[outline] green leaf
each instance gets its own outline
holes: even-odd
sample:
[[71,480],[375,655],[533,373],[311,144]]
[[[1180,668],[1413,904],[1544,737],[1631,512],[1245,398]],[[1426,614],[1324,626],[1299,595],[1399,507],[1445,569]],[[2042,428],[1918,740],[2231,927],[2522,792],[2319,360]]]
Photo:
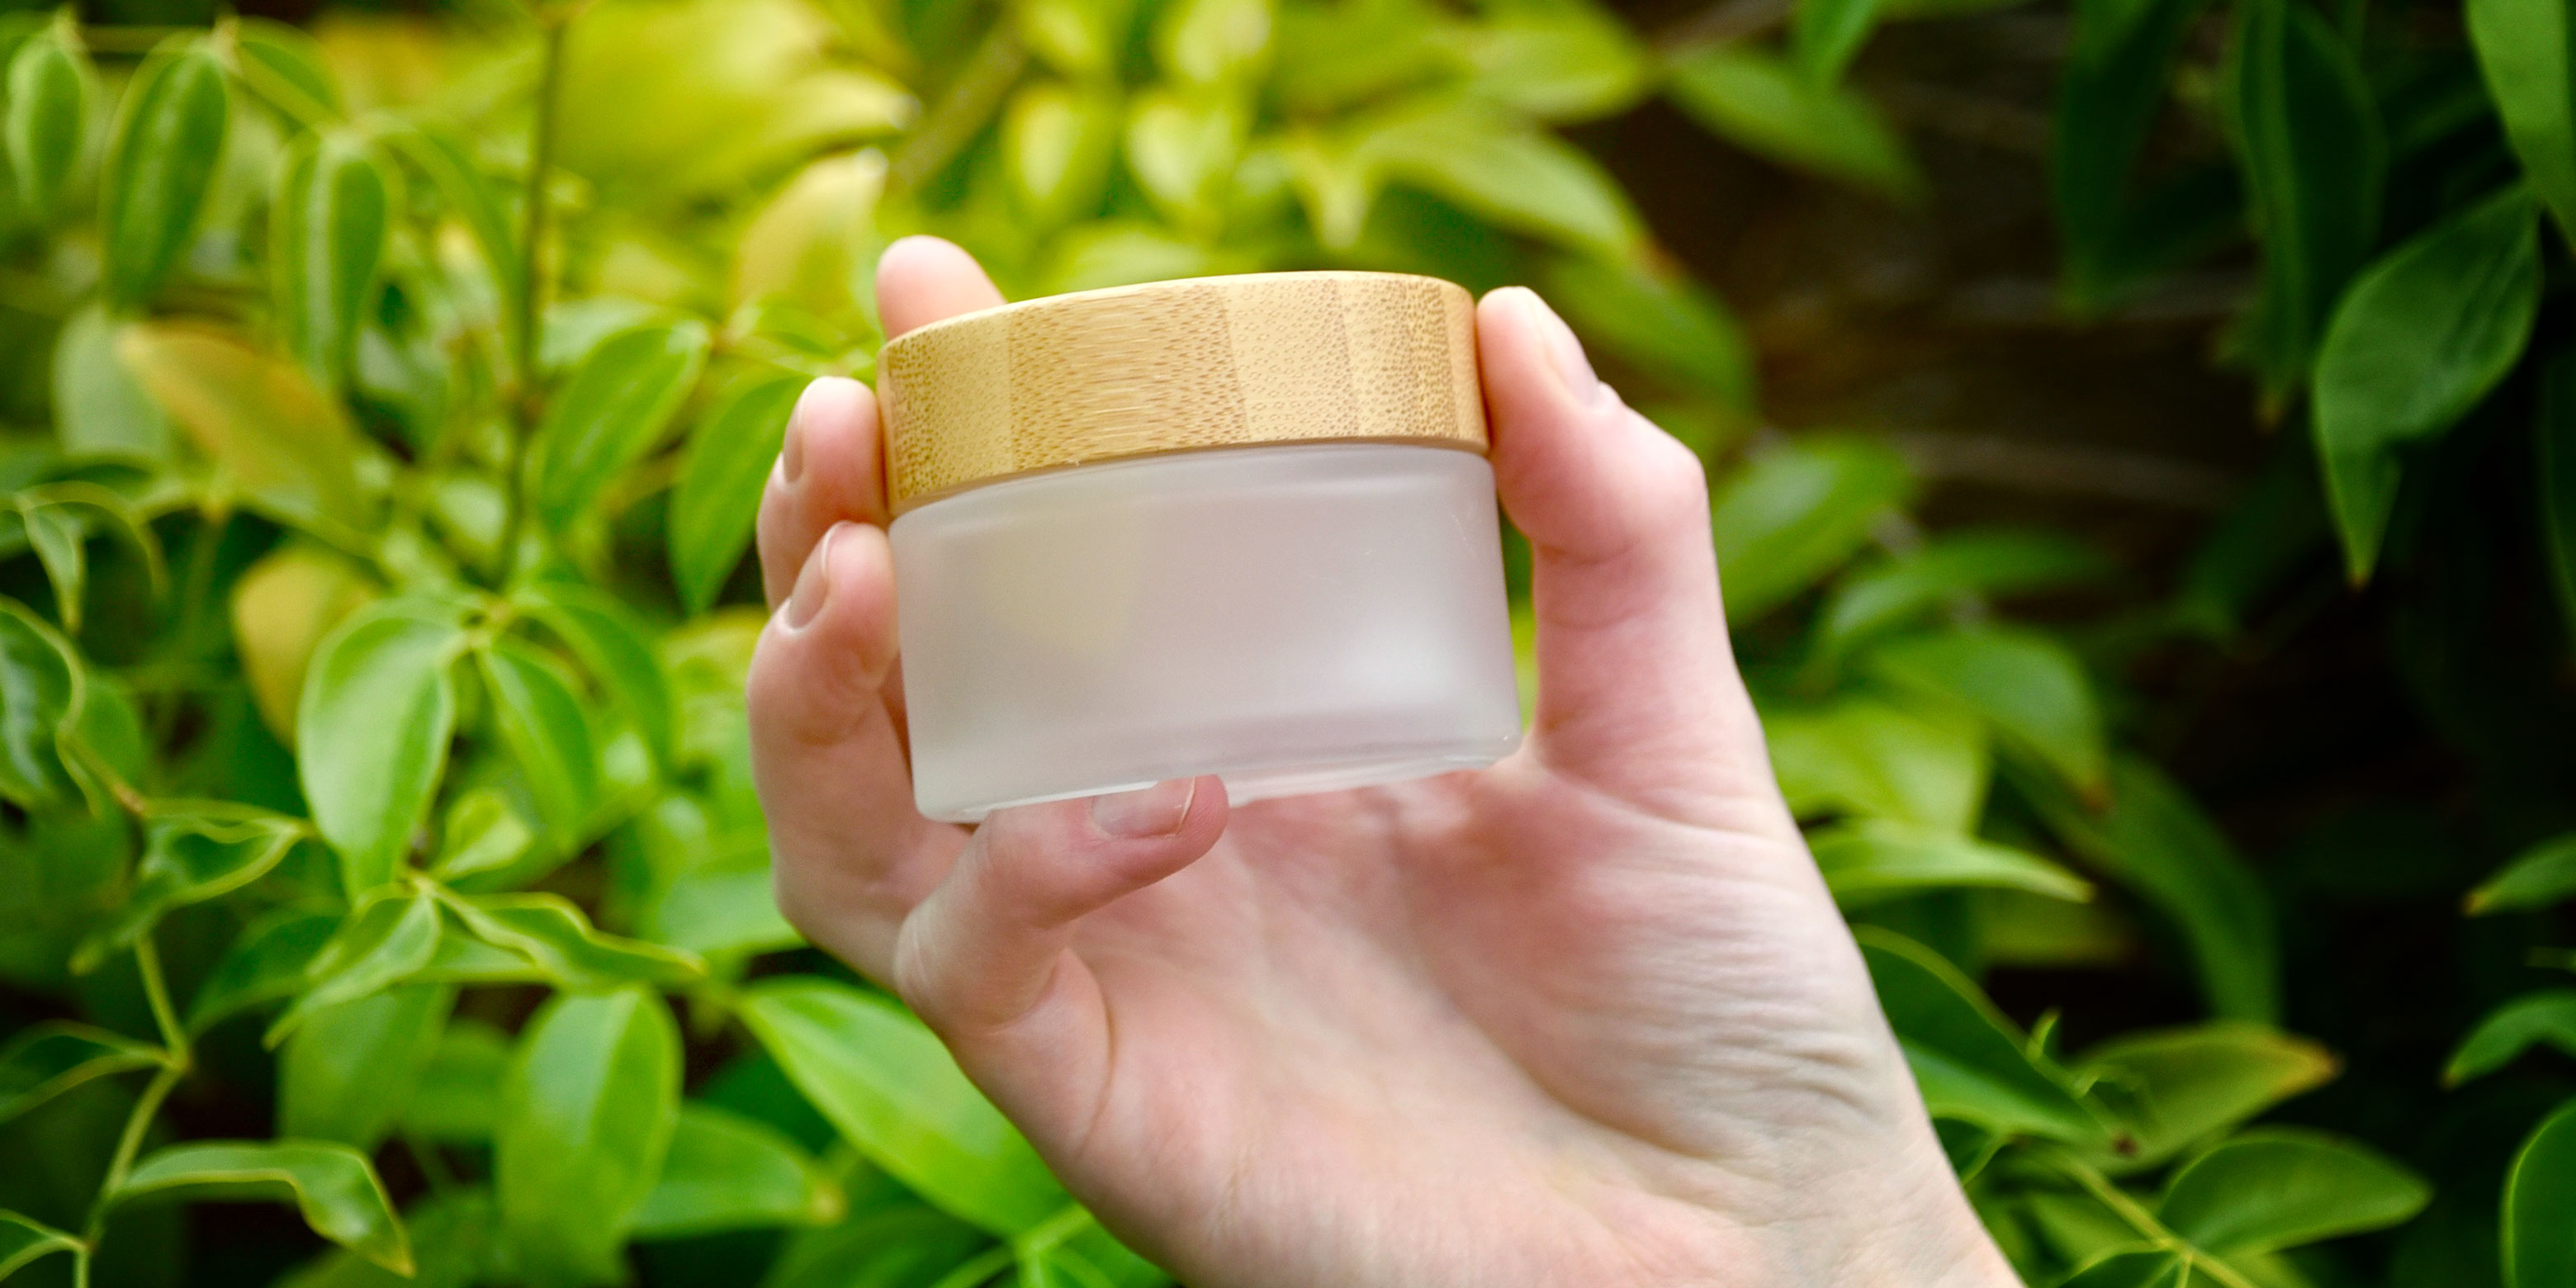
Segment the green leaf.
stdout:
[[102,289],[110,306],[128,309],[143,302],[159,287],[191,241],[223,156],[230,108],[220,63],[202,39],[182,34],[155,51],[129,86],[109,146],[102,175],[99,224],[105,255]]
[[1119,105],[1113,93],[1097,89],[1079,89],[1056,82],[1037,80],[1020,87],[1003,110],[999,138],[1003,158],[1022,211],[1042,230],[1097,212],[1105,194],[1116,151],[1119,128]]
[[2576,29],[2565,5],[2555,0],[2466,0],[2464,17],[2484,79],[2528,184],[2553,213],[2564,237],[2576,238]]
[[579,908],[556,894],[534,893],[464,897],[442,893],[442,901],[477,939],[528,959],[561,988],[579,991],[614,990],[636,983],[682,985],[704,977],[704,964],[693,955],[645,942],[603,934],[592,927]]
[[1134,12],[1133,0],[1021,0],[1013,6],[1020,34],[1029,47],[1059,71],[1073,77],[1091,79],[1114,73],[1124,51]]
[[299,28],[272,20],[252,17],[240,19],[234,33],[237,71],[246,87],[291,120],[308,127],[340,118],[343,108],[319,42]]
[[[1450,43],[1469,72],[1469,92],[1550,122],[1594,119],[1624,111],[1650,88],[1653,68],[1639,42],[1619,19],[1588,0],[1526,7],[1496,7],[1476,22],[1451,29]],[[1404,5],[1378,6],[1401,14]]]
[[2129,223],[2132,177],[2170,91],[2176,60],[2206,0],[2075,0],[2072,42],[2060,81],[2051,160],[2052,195],[2060,228],[2070,296],[2082,309],[2098,308],[2118,281],[2118,246]]
[[48,223],[60,209],[82,162],[91,105],[96,93],[95,77],[85,56],[68,38],[68,28],[59,26],[26,42],[6,64],[6,110],[0,133],[19,203],[38,224]]
[[591,351],[550,402],[536,440],[535,503],[548,525],[558,530],[568,527],[595,502],[611,481],[653,447],[697,380],[710,341],[704,328],[692,321],[669,326],[635,328],[610,337]]
[[1800,72],[1816,83],[1829,84],[1839,79],[1844,68],[1865,43],[1878,18],[1879,0],[1798,0],[1791,20],[1790,49]]
[[1640,261],[1607,262],[1586,257],[1554,257],[1547,261],[1543,282],[1548,299],[1591,342],[1654,376],[1737,411],[1753,409],[1756,378],[1751,345],[1720,299],[1679,273]]
[[83,1083],[103,1076],[161,1065],[165,1061],[159,1049],[93,1026],[61,1021],[34,1024],[17,1032],[0,1050],[0,1123],[4,1123]]
[[1921,712],[1871,697],[1851,696],[1820,708],[1765,710],[1763,721],[1775,773],[1793,813],[1804,819],[1828,813],[1855,813],[1958,834],[1971,831],[1982,810],[1990,769],[1986,734],[1979,722],[1941,712]]
[[1874,926],[1854,929],[1879,996],[1932,1114],[1957,1118],[1995,1130],[2089,1144],[2107,1143],[2110,1134],[2098,1110],[2084,1101],[2064,1071],[2033,1050],[2027,1039],[1953,966],[1919,944]]
[[2305,376],[2317,342],[2348,277],[2359,268],[2375,240],[2385,157],[2379,122],[2355,58],[2320,10],[2298,0],[2251,0],[2242,5],[2224,79],[2232,129],[2264,254],[2261,292],[2242,324],[2239,342],[2271,400],[2283,400]]
[[508,1037],[489,1024],[466,1017],[450,1020],[419,1077],[418,1084],[398,1112],[404,1129],[428,1139],[447,1141],[481,1141],[490,1139],[497,1124],[501,1090],[513,1052]]
[[806,384],[799,377],[783,373],[749,379],[735,385],[696,423],[670,508],[669,551],[673,579],[683,605],[692,613],[702,613],[712,604],[751,540],[765,480],[782,446],[788,421]]
[[1908,204],[1921,200],[1925,184],[1903,143],[1866,99],[1847,87],[1817,84],[1775,55],[1738,43],[1723,43],[1687,55],[1671,65],[1665,91],[1680,110],[1712,132],[1756,154],[1791,167],[1814,172]]
[[265,1040],[273,1047],[316,1011],[347,1001],[369,997],[420,972],[432,961],[442,930],[437,902],[426,892],[381,886],[362,899],[306,968],[307,988],[268,1030]]
[[455,999],[454,989],[440,985],[410,984],[311,1011],[284,1045],[279,1062],[279,1136],[334,1141],[371,1151],[403,1112],[435,1050]]
[[482,1186],[462,1186],[433,1193],[415,1203],[403,1216],[419,1262],[410,1275],[396,1275],[347,1252],[335,1249],[276,1281],[278,1288],[475,1288],[476,1284],[506,1282],[510,1276],[495,1253],[497,1218],[490,1189]]
[[772,1126],[693,1100],[682,1104],[659,1179],[636,1215],[632,1231],[638,1238],[668,1238],[750,1227],[824,1224],[838,1219],[846,1208],[841,1189],[803,1150]]
[[2221,1017],[2267,1023],[2277,1020],[2280,1004],[2280,948],[2269,896],[2221,831],[2179,788],[2145,762],[2124,756],[2112,765],[2107,816],[2100,814],[2048,783],[2023,780],[2024,793],[2070,847],[2165,914],[2180,929],[2211,1007]]
[[1590,157],[1558,137],[1480,102],[1462,99],[1425,101],[1396,109],[1363,123],[1354,137],[1351,156],[1364,173],[1415,186],[1497,226],[1549,240],[1567,248],[1615,260],[1636,258],[1645,239],[1641,221],[1614,180]]
[[517,353],[520,302],[527,290],[523,258],[518,252],[516,227],[507,203],[464,142],[441,129],[415,128],[388,131],[383,138],[395,152],[430,179],[443,205],[469,228],[499,297],[495,304],[506,352]]
[[2484,398],[2519,360],[2538,314],[2542,274],[2533,203],[2517,185],[2395,248],[2360,275],[2337,310],[2319,357],[2315,393],[2315,430],[2330,499],[2353,581],[2365,581],[2373,568],[2398,489],[2399,447],[2441,435]]
[[87,577],[85,534],[78,519],[64,507],[41,505],[22,493],[17,497],[17,513],[29,546],[35,551],[55,596],[57,614],[66,632],[78,633]]
[[534,831],[521,819],[505,794],[494,788],[476,788],[459,796],[447,813],[441,829],[440,850],[430,869],[432,875],[444,881],[505,867],[522,857],[536,840]]
[[[676,711],[670,681],[654,651],[653,633],[624,602],[606,590],[574,581],[544,581],[527,587],[513,598],[525,614],[554,634],[634,723],[657,758],[667,762],[673,753]],[[749,499],[756,508],[759,494],[756,486]]]
[[1270,0],[1178,0],[1163,11],[1156,25],[1153,44],[1157,62],[1170,76],[1188,83],[1205,85],[1231,81],[1257,71],[1268,59],[1272,22]]
[[1809,847],[1835,900],[1846,908],[1935,889],[1969,887],[2019,890],[2055,899],[2078,902],[2091,899],[2092,886],[2054,863],[2026,852],[1963,835],[1874,820],[1840,826],[1808,835]]
[[[1204,93],[1189,95],[1151,88],[1137,96],[1128,113],[1124,133],[1126,160],[1138,185],[1165,216],[1186,229],[1213,232],[1221,217],[1220,204],[1230,189],[1249,127],[1246,110],[1230,95]],[[1058,207],[1032,207],[1042,214]]]
[[197,1034],[244,1009],[293,995],[305,985],[308,969],[340,927],[343,919],[335,913],[283,907],[247,926],[191,1000],[187,1014],[187,1028]]
[[343,406],[315,385],[297,364],[262,350],[228,332],[192,323],[137,323],[122,327],[115,342],[120,361],[216,466],[219,484],[281,522],[313,529],[326,540],[344,547],[360,544],[356,535],[374,526],[374,506],[359,482],[360,439]]
[[2562,1288],[2576,1281],[2576,1223],[2567,1218],[2576,1208],[2576,1099],[2559,1106],[2527,1139],[2509,1170],[2504,1187],[2501,1240],[2506,1288]]
[[139,1162],[109,1199],[120,1203],[165,1190],[211,1190],[209,1197],[291,1199],[313,1231],[394,1272],[409,1275],[413,1265],[408,1240],[368,1159],[346,1146],[325,1142],[194,1142],[164,1148]]
[[2111,565],[2088,545],[2052,533],[2005,530],[1984,530],[1945,534],[1883,562],[1851,572],[1835,589],[1818,620],[1821,647],[1839,652],[1877,633],[1913,622],[1934,611],[1972,596],[2001,596],[2072,585],[2107,575]]
[[76,457],[108,457],[155,463],[168,461],[176,439],[167,415],[119,356],[119,325],[103,304],[91,303],[73,314],[57,339],[52,368],[52,390],[57,432],[66,453]]
[[228,802],[194,802],[161,808],[146,822],[144,854],[131,892],[103,926],[86,938],[73,957],[73,970],[84,974],[110,955],[134,945],[170,910],[216,898],[246,885],[271,871],[308,831],[299,820]]
[[442,772],[456,717],[456,694],[449,666],[464,644],[463,630],[451,616],[419,601],[390,600],[359,610],[323,639],[309,667],[298,714],[298,771],[318,829],[339,853],[344,887],[354,897],[393,878],[424,820]]
[[2544,371],[2537,435],[2538,494],[2542,510],[2541,525],[2548,550],[2553,582],[2569,636],[2576,639],[2576,350],[2568,350],[2548,362]]
[[4,1281],[18,1270],[52,1253],[76,1251],[83,1246],[78,1238],[13,1211],[0,1210],[0,1281]]
[[2541,908],[2576,897],[2576,831],[2546,840],[2523,852],[2467,895],[2466,908],[2471,915]]
[[1879,521],[1906,501],[1913,484],[1903,459],[1884,446],[1854,439],[1803,439],[1757,457],[1719,485],[1712,502],[1712,521],[1728,617],[1748,622],[1802,592],[1858,553]]
[[578,844],[600,795],[598,758],[580,696],[552,659],[526,645],[504,637],[473,650],[500,734],[534,800],[551,841],[565,851]]
[[948,1273],[991,1244],[990,1237],[974,1227],[919,1203],[905,1202],[893,1206],[863,1210],[834,1226],[799,1234],[787,1242],[763,1288],[936,1288]]
[[2062,1282],[2058,1288],[2190,1288],[2195,1282],[2190,1254],[2159,1248],[2134,1248],[2116,1251],[2089,1263],[2078,1273]]
[[2546,1044],[2576,1059],[2576,990],[2562,989],[2536,992],[2513,999],[2487,1015],[2455,1051],[2444,1072],[2445,1084],[2454,1085],[2500,1070],[2530,1048]]
[[864,1154],[931,1202],[994,1233],[1006,1235],[1029,1229],[1058,1213],[1069,1200],[1026,1141],[974,1087],[930,1030],[890,1001],[845,985],[812,977],[782,977],[746,989],[738,1014],[804,1095]]
[[60,733],[77,722],[84,704],[84,680],[76,655],[56,631],[14,601],[0,600],[0,797],[26,809],[59,801],[76,790],[59,748]]
[[643,910],[641,929],[654,940],[685,951],[711,956],[773,951],[803,944],[803,939],[778,911],[769,868],[765,866],[740,870],[694,870],[675,877]]
[[358,328],[370,309],[386,244],[391,198],[387,180],[367,147],[352,136],[332,133],[309,136],[292,147],[278,169],[269,211],[270,263],[280,339],[319,384],[338,388],[346,378]]
[[2027,755],[2090,795],[2101,792],[2107,771],[2107,737],[2090,680],[2071,651],[2050,636],[2011,627],[1979,626],[1889,640],[1871,649],[1864,662],[1869,672],[1898,688],[1952,704],[1986,722],[2009,748]]
[[2422,1210],[2431,1197],[2431,1187],[2415,1174],[2361,1145],[2319,1132],[2272,1127],[2243,1132],[2184,1164],[2170,1181],[2157,1213],[2164,1224],[2201,1248],[2220,1255],[2267,1252],[2403,1223]]
[[669,1010],[658,997],[640,988],[593,995],[563,995],[548,1002],[529,1023],[504,1080],[493,1160],[503,1230],[518,1270],[538,1285],[593,1283],[618,1279],[617,1253],[661,1170],[679,1112],[680,1044]]
[[2119,1158],[2120,1165],[2131,1168],[2158,1165],[2187,1148],[2331,1079],[2339,1069],[2334,1056],[2313,1042],[2260,1025],[2228,1020],[2192,1027],[2125,1034],[2086,1051],[2077,1063],[2078,1070],[2094,1079],[2094,1095],[2115,1107],[2129,1127],[2135,1148]]

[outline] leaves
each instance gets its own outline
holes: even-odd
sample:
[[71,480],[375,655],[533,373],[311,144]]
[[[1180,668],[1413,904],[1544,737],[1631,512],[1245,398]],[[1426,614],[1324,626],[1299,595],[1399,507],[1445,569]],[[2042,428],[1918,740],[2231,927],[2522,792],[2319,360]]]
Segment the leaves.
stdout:
[[220,897],[251,882],[273,869],[308,831],[300,821],[228,802],[204,802],[164,807],[145,824],[145,850],[132,890],[107,922],[85,940],[73,957],[73,970],[85,973],[108,955],[134,945],[170,910]]
[[93,303],[72,314],[56,342],[52,378],[57,434],[66,452],[77,457],[104,457],[149,462],[167,461],[174,442],[174,431],[166,414],[120,357],[117,322],[104,306]]
[[1024,212],[1041,227],[1051,227],[1097,210],[1104,196],[1117,145],[1120,107],[1113,94],[1045,82],[1023,85],[1003,111],[1000,138],[1005,163]]
[[1828,812],[1849,812],[1955,833],[1969,832],[1982,810],[1990,767],[1984,729],[1972,719],[1918,711],[1876,698],[1852,695],[1822,708],[1764,711],[1764,723],[1775,773],[1791,809],[1804,819]]
[[2008,747],[2032,758],[2084,792],[2099,793],[2107,776],[2107,738],[2092,687],[2079,662],[2054,638],[2014,628],[1985,626],[1892,640],[1872,650],[1865,662],[1870,673],[1901,689],[1946,702],[1988,724]]
[[547,581],[529,587],[514,600],[530,618],[544,625],[563,643],[634,724],[656,756],[668,760],[675,736],[675,702],[669,681],[654,650],[650,629],[617,596],[595,587],[572,581]]
[[0,117],[0,138],[20,205],[38,224],[49,222],[62,206],[83,159],[91,103],[96,94],[95,77],[84,54],[68,39],[68,26],[59,26],[27,41],[6,63],[6,117]]
[[413,600],[390,600],[362,609],[336,628],[316,650],[305,684],[298,716],[299,774],[317,827],[340,855],[344,887],[354,896],[392,879],[423,821],[439,780],[456,719],[456,697],[449,665],[462,647],[463,632],[442,607]]
[[1816,83],[1829,84],[1839,78],[1843,69],[1865,42],[1878,17],[1879,0],[1798,0],[1790,26],[1790,49],[1801,73]]
[[2531,847],[2469,893],[2465,909],[2472,915],[2544,907],[2576,897],[2576,833],[2566,833]]
[[1717,44],[1681,58],[1671,66],[1665,90],[1675,106],[1713,132],[1773,161],[1825,175],[1906,204],[1918,200],[1925,185],[1905,147],[1871,104],[1848,88],[1816,83],[1775,56],[1741,44]]
[[102,172],[100,220],[105,260],[102,290],[111,306],[130,309],[156,291],[194,235],[200,214],[223,156],[230,107],[219,62],[201,40],[181,35],[149,58],[127,91]]
[[70,647],[52,629],[13,601],[0,600],[0,700],[0,758],[0,797],[27,809],[64,798],[75,787],[61,758],[60,733],[79,719],[84,695],[83,678]]
[[592,350],[549,404],[535,444],[535,507],[550,527],[565,529],[594,503],[613,478],[651,449],[697,380],[709,344],[706,329],[692,322],[669,326],[636,328],[610,337]]
[[386,176],[363,144],[339,132],[309,136],[292,147],[278,171],[270,207],[270,261],[277,320],[284,345],[322,386],[336,389],[346,374],[358,327],[371,302],[386,244],[391,196]]
[[2339,1068],[2332,1055],[2314,1043],[2255,1023],[2220,1021],[2190,1028],[2147,1031],[2123,1035],[2084,1052],[2076,1067],[2094,1080],[2095,1094],[2119,1110],[2133,1137],[2134,1149],[2120,1160],[2129,1167],[2158,1165],[2187,1148],[2331,1079]]
[[2079,1143],[2106,1143],[2110,1134],[2098,1110],[2081,1099],[2064,1071],[2033,1051],[2028,1043],[1956,969],[1919,944],[1878,928],[1862,927],[1855,931],[1883,1006],[1933,1115],[1959,1118],[1997,1131],[2026,1133]]
[[404,1109],[437,1047],[455,992],[441,985],[411,984],[311,1011],[285,1044],[280,1059],[278,1133],[284,1137],[334,1141],[371,1151]]
[[247,1008],[293,995],[305,984],[308,968],[342,925],[337,914],[289,907],[275,910],[245,928],[189,1003],[186,1026],[195,1033]]
[[783,373],[740,381],[696,423],[670,510],[669,549],[673,578],[683,604],[694,613],[710,606],[750,542],[765,479],[782,446],[788,421],[805,385],[799,379]]
[[1864,822],[1809,834],[1810,849],[1836,901],[1846,908],[1932,889],[1967,887],[2014,889],[2055,899],[2081,902],[2091,897],[2092,886],[2058,865],[2018,850],[1961,835],[1882,822]]
[[14,1211],[0,1210],[0,1280],[4,1280],[21,1268],[52,1253],[75,1251],[82,1247],[81,1241],[71,1234],[52,1228]]
[[504,638],[473,651],[501,737],[537,805],[547,833],[560,849],[576,846],[598,801],[600,789],[598,756],[580,698],[574,687],[550,659],[526,645]]
[[2493,1011],[2461,1042],[2445,1069],[2444,1081],[2451,1086],[2500,1070],[2530,1048],[2545,1044],[2576,1058],[2576,990],[2560,989],[2536,992],[2518,997]]
[[2398,490],[2398,448],[2440,434],[2476,405],[2512,368],[2529,339],[2540,301],[2541,267],[2531,199],[2518,185],[2400,246],[2366,270],[2347,293],[2327,334],[2316,372],[2315,429],[2332,507],[2354,582],[2365,580],[2373,567]]
[[343,1144],[292,1142],[199,1142],[167,1147],[141,1160],[109,1198],[119,1204],[162,1191],[207,1190],[220,1197],[258,1197],[291,1200],[315,1232],[396,1273],[408,1275],[413,1265],[408,1240],[368,1159]]
[[2076,0],[2072,43],[2060,84],[2050,168],[2052,196],[2063,239],[2069,293],[2081,306],[2097,306],[2118,282],[2118,244],[2129,225],[2131,178],[2166,99],[2175,63],[2190,27],[2208,0]]
[[485,896],[468,899],[442,892],[438,896],[475,937],[528,960],[560,987],[583,991],[617,989],[631,983],[686,984],[704,975],[704,965],[691,954],[597,932],[576,906],[556,895],[539,893]]
[[29,1025],[0,1047],[0,1124],[31,1110],[55,1096],[96,1078],[162,1065],[164,1057],[158,1049],[90,1025],[59,1021]]
[[1719,485],[1712,502],[1712,522],[1729,620],[1748,621],[1799,594],[1860,551],[1874,525],[1906,500],[1912,488],[1910,472],[1893,450],[1863,441],[1809,438],[1761,455]]
[[1502,228],[1528,233],[1567,247],[1614,260],[1636,257],[1644,233],[1638,217],[1616,184],[1592,159],[1555,136],[1526,126],[1481,103],[1465,100],[1433,100],[1401,107],[1369,120],[1357,133],[1352,155],[1363,173],[1420,188]]
[[1940,535],[1885,562],[1853,571],[1834,590],[1817,622],[1821,646],[1833,652],[1849,648],[1857,642],[1973,596],[2000,596],[2077,584],[2107,574],[2110,564],[2094,549],[2055,534],[2006,530],[1971,531]]
[[1020,1134],[976,1091],[935,1036],[890,1001],[823,979],[788,977],[763,982],[744,993],[740,1017],[808,1099],[867,1157],[938,1206],[998,1234],[1015,1234],[1050,1218],[1067,1203],[1064,1193]]
[[307,528],[337,545],[351,545],[373,521],[372,504],[358,482],[359,439],[344,409],[310,381],[298,365],[258,349],[229,332],[191,323],[138,323],[123,327],[116,342],[119,359],[216,467],[221,484],[279,521]]
[[265,1040],[273,1046],[313,1013],[337,1004],[371,996],[417,973],[430,963],[440,940],[441,923],[436,902],[428,892],[381,886],[362,899],[305,969],[306,989],[269,1029]]
[[2484,79],[2530,188],[2552,212],[2564,236],[2576,239],[2576,33],[2565,6],[2552,0],[2470,0],[2464,5],[2466,24]]
[[661,1174],[636,1216],[633,1229],[638,1238],[663,1238],[758,1226],[822,1224],[838,1219],[846,1206],[840,1188],[795,1143],[770,1126],[706,1104],[688,1101],[681,1106]]
[[2380,187],[2386,163],[2378,121],[2356,60],[2321,12],[2297,0],[2252,0],[2242,7],[2225,77],[2231,124],[2263,249],[2262,291],[2242,324],[2240,342],[2270,399],[2283,399],[2302,378],[2343,284],[2361,264],[2376,237]]
[[2402,1223],[2421,1211],[2431,1196],[2431,1186],[2413,1173],[2355,1143],[2308,1130],[2276,1128],[2243,1132],[2183,1165],[2169,1183],[2157,1215],[2169,1228],[2210,1252],[2227,1255],[2265,1252]]
[[1544,281],[1546,296],[1591,343],[1599,344],[1622,360],[1733,409],[1751,409],[1756,378],[1749,341],[1720,299],[1680,275],[1639,261],[1604,261],[1587,257],[1559,257],[1549,261]]
[[494,1164],[502,1226],[518,1270],[539,1285],[599,1282],[617,1278],[615,1255],[661,1172],[679,1112],[680,1050],[677,1030],[660,999],[638,988],[602,994],[558,996],[531,1019],[503,1082]]
[[2576,1281],[2576,1225],[2566,1218],[2576,1207],[2576,1100],[2559,1106],[2526,1140],[2508,1172],[2503,1195],[2502,1230],[2502,1259],[2506,1288],[2560,1288]]
[[326,549],[306,543],[289,543],[265,555],[235,582],[229,610],[236,652],[261,719],[281,741],[291,746],[296,738],[298,710],[308,669],[320,643],[334,627],[375,596],[375,586],[354,563]]

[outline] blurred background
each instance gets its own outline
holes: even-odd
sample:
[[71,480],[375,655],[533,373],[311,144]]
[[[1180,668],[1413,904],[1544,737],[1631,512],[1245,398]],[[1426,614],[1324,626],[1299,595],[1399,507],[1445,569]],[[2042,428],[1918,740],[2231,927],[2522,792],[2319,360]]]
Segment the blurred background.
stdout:
[[1871,963],[1971,1197],[2031,1284],[2576,1285],[2576,367],[2564,367],[2576,128],[2563,0],[1481,0],[476,0],[400,5],[115,0],[51,10],[0,3],[0,485],[0,1276],[57,1284],[751,1283],[782,1287],[1165,1282],[1090,1221],[897,1004],[798,942],[768,904],[766,837],[748,787],[738,689],[762,602],[746,546],[759,488],[804,379],[873,373],[875,254],[915,231],[962,242],[1013,298],[1168,277],[1312,267],[1384,268],[1546,293],[1624,394],[1709,462],[1728,608],[1786,788]]

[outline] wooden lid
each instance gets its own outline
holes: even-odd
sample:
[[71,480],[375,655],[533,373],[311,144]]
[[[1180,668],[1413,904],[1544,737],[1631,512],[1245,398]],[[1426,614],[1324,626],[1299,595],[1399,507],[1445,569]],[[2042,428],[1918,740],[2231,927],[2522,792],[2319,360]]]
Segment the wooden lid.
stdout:
[[1042,298],[943,320],[897,337],[878,356],[890,499],[896,513],[955,491],[1031,471],[1183,450],[1297,441],[1356,440],[1415,442],[1483,451],[1487,441],[1474,344],[1473,301],[1456,284],[1420,276],[1352,272],[1304,272],[1185,279]]

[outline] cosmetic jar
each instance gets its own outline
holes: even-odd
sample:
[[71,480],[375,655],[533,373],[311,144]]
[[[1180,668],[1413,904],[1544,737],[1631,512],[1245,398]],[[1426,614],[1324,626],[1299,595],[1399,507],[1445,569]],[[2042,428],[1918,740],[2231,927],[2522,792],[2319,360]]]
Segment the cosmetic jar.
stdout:
[[1518,745],[1520,720],[1493,483],[1475,358],[1473,301],[1454,283],[1398,274],[1311,272],[1191,279],[1042,298],[948,319],[893,339],[879,357],[904,700],[917,805],[929,818],[971,822],[1000,807],[1132,789],[1175,778],[1220,774],[1232,802],[1357,787],[1490,764]]

